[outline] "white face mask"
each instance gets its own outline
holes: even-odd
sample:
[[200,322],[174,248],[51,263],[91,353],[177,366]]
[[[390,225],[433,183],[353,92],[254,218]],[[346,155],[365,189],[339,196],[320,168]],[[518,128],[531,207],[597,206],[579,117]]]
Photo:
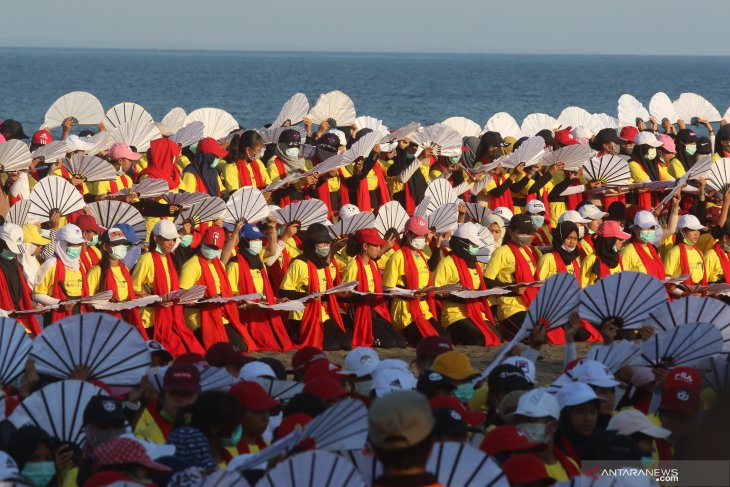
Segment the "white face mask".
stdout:
[[318,256],[322,257],[326,257],[329,255],[330,251],[330,246],[323,246],[321,247],[315,247],[315,252]]
[[579,228],[578,226],[578,231],[579,239],[581,239],[584,237],[585,233],[585,227],[581,226]]
[[285,153],[286,157],[292,160],[300,158],[299,157],[300,149],[297,147],[293,147],[285,150]]
[[223,251],[218,249],[209,247],[204,245],[201,249],[201,253],[205,259],[210,260],[212,260],[216,258],[220,258],[221,252]]
[[368,398],[373,388],[373,381],[371,378],[370,380],[360,381],[354,383],[354,391]]
[[577,247],[577,245],[570,247],[565,245],[561,245],[562,249],[568,252],[573,252]]
[[260,240],[254,240],[249,242],[249,246],[247,250],[251,255],[257,255],[261,252],[263,244],[264,243]]
[[547,424],[543,423],[523,423],[517,425],[517,428],[525,434],[531,442],[532,441],[542,443],[548,443],[549,438],[546,432]]
[[426,239],[422,237],[418,238],[412,239],[410,244],[414,249],[419,250],[423,249],[425,247]]
[[111,250],[110,254],[112,258],[117,260],[121,260],[125,258],[128,252],[128,249],[126,245],[117,245],[112,247],[111,246]]

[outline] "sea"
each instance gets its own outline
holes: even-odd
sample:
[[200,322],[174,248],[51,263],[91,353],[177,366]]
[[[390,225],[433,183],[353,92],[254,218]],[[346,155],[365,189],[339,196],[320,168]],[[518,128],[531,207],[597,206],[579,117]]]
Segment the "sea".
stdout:
[[695,92],[707,98],[723,115],[730,104],[730,57],[697,57],[572,55],[415,54],[202,51],[60,49],[0,48],[0,119],[19,119],[29,133],[41,126],[46,110],[59,97],[71,91],[87,91],[95,95],[106,108],[127,100],[142,105],[158,121],[172,108],[179,106],[189,112],[200,107],[219,107],[231,113],[243,128],[257,128],[273,121],[282,105],[297,91],[306,94],[312,106],[320,94],[339,89],[352,97],[358,114],[378,117],[392,129],[412,121],[431,125],[452,116],[464,116],[483,126],[492,114],[505,110],[519,122],[530,113],[541,112],[557,117],[566,106],[580,106],[592,113],[603,112],[616,117],[618,97],[627,92],[647,105],[653,93],[664,91],[674,100],[683,92]]

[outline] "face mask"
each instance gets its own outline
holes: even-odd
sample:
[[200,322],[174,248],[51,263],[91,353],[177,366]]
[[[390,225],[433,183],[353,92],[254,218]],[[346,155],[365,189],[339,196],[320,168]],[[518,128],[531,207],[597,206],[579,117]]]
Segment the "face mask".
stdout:
[[471,255],[477,255],[478,251],[479,251],[480,247],[475,245],[470,245],[468,248],[468,253]]
[[51,235],[51,234],[50,230],[46,229],[42,229],[40,232],[41,236],[42,236],[45,238],[50,239]]
[[449,159],[451,164],[453,165],[458,163],[460,159],[460,157],[458,156],[456,157],[450,157]]
[[368,398],[373,388],[373,380],[366,380],[364,381],[356,382],[354,385],[354,389],[357,393],[362,395]]
[[43,487],[49,484],[56,472],[55,465],[53,461],[46,461],[42,462],[28,462],[22,470],[21,475],[29,479],[35,487]]
[[568,252],[573,252],[577,247],[578,246],[574,246],[570,247],[564,244],[560,247],[564,250]]
[[615,155],[619,155],[621,152],[621,148],[620,144],[618,144],[614,143],[612,147],[612,154]]
[[640,233],[639,237],[642,242],[647,243],[653,242],[655,240],[656,234],[655,230],[641,230]]
[[518,429],[524,433],[528,438],[531,441],[542,443],[547,443],[548,439],[546,432],[546,423],[523,423],[518,425],[517,424]]
[[415,154],[408,152],[406,154],[406,158],[409,160],[413,160],[415,156]]
[[594,235],[595,233],[595,231],[590,229],[589,227],[588,229],[588,234],[590,235]]
[[252,255],[257,255],[261,252],[263,243],[261,240],[256,240],[249,242],[249,246],[247,249],[248,253]]
[[116,172],[118,176],[122,176],[124,173],[124,171],[122,167],[120,166],[117,170]]
[[695,154],[697,150],[697,146],[695,145],[687,145],[686,148],[686,152],[690,155],[695,155]]
[[657,154],[657,152],[655,148],[649,148],[645,157],[648,160],[653,160],[656,158]]
[[474,386],[470,383],[465,383],[458,386],[454,392],[455,395],[460,402],[466,403],[471,400],[474,395]]
[[300,158],[299,157],[300,149],[297,147],[293,147],[285,150],[285,153],[286,157],[292,160]]
[[615,245],[613,246],[612,247],[612,252],[617,253],[619,252],[619,250]]
[[684,237],[683,239],[683,243],[688,246],[694,246],[694,245],[688,238]]
[[533,240],[533,236],[531,235],[524,234],[520,234],[516,236],[515,237],[515,243],[520,246],[527,246],[531,244]]
[[544,216],[538,215],[532,215],[534,216],[530,216],[530,218],[533,224],[536,228],[539,228],[543,226],[545,220]]
[[225,447],[232,447],[237,445],[241,439],[242,435],[242,427],[239,423],[234,430],[230,437],[226,438],[221,438],[220,443]]
[[727,245],[723,244],[723,248],[725,252],[730,252],[730,245]]
[[89,243],[89,245],[94,246],[96,246],[98,243],[98,235],[99,234],[95,235]]
[[584,237],[585,233],[585,227],[581,227],[583,226],[579,227],[578,228],[578,233],[579,239],[582,239]]
[[260,159],[264,157],[265,150],[263,149],[258,152],[255,153],[254,156],[255,159]]
[[212,260],[216,258],[219,258],[222,252],[222,250],[217,249],[206,246],[201,247],[201,253],[205,259],[210,260]]
[[192,235],[185,235],[180,238],[180,246],[185,247],[189,247],[192,243],[193,238]]
[[3,249],[0,253],[0,257],[1,257],[6,260],[11,260],[15,258],[16,256],[14,253],[7,249]]
[[426,239],[424,238],[414,238],[416,239],[412,239],[410,243],[411,247],[417,250],[421,250],[425,247]]
[[127,255],[128,249],[126,245],[116,245],[111,248],[111,250],[110,254],[113,259],[120,260],[124,259]]
[[654,461],[653,456],[649,455],[647,456],[642,456],[640,460],[643,466],[647,468],[651,468],[653,465]]
[[328,257],[330,252],[330,247],[329,245],[327,246],[315,247],[315,251],[316,255],[317,255],[324,258]]
[[68,247],[65,252],[67,256],[71,258],[72,259],[76,259],[80,257],[81,249],[80,247]]
[[211,168],[216,168],[220,162],[220,159],[216,157],[210,165]]

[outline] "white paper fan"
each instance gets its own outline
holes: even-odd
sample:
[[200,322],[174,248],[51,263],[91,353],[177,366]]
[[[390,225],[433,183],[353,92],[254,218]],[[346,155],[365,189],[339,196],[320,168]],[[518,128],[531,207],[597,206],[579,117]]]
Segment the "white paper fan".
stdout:
[[428,226],[431,231],[438,233],[442,233],[447,231],[456,229],[458,222],[458,207],[456,203],[448,203],[436,209],[427,216]]
[[374,226],[378,231],[381,237],[385,238],[386,233],[391,229],[395,229],[398,234],[402,233],[409,218],[408,214],[399,202],[395,201],[384,203],[379,209],[375,221]]
[[578,296],[580,289],[574,276],[566,273],[559,273],[547,279],[528,309],[527,314],[521,327],[528,331],[532,330],[536,325],[540,325],[549,330],[555,329],[568,323],[569,316],[579,306]]
[[626,185],[631,176],[629,166],[627,160],[619,156],[613,155],[604,155],[604,156],[592,158],[583,165],[585,177],[590,181],[596,181],[601,182],[606,187]]
[[708,154],[699,157],[695,163],[690,167],[682,178],[682,179],[687,180],[696,180],[701,177],[706,177],[707,175],[714,165],[712,155]]
[[112,196],[119,196],[136,195],[140,199],[157,199],[169,191],[169,184],[166,179],[152,178],[144,178],[141,182],[134,184],[129,188],[123,188]]
[[480,225],[484,223],[484,219],[492,213],[488,207],[481,205],[477,203],[466,203],[466,211],[468,216],[476,223],[480,224]]
[[297,381],[271,379],[265,377],[259,377],[251,379],[251,380],[261,385],[272,398],[285,403],[303,390],[304,384]]
[[114,167],[108,162],[95,156],[86,156],[76,155],[68,159],[64,159],[64,166],[72,176],[84,179],[87,182],[91,182],[109,180],[107,181],[115,180],[117,175]]
[[657,92],[651,99],[649,105],[649,113],[660,123],[665,119],[669,120],[672,124],[677,123],[678,115],[672,102],[666,93],[662,92]]
[[318,451],[309,451],[295,455],[286,460],[279,463],[272,469],[266,472],[256,485],[258,487],[278,487],[286,485],[292,487],[340,487],[345,486],[360,487],[365,485],[354,465],[342,456],[330,452],[316,450]]
[[49,129],[60,127],[66,118],[72,117],[77,120],[79,125],[97,125],[104,120],[104,111],[102,106],[98,99],[89,93],[77,91],[69,93],[59,98],[48,110],[45,115],[43,126]]
[[558,122],[562,128],[571,127],[586,127],[590,126],[592,119],[592,114],[580,107],[575,106],[571,106],[564,109],[558,117]]
[[148,150],[151,141],[162,137],[161,132],[152,121],[140,120],[136,120],[120,125],[108,133],[115,142],[121,142],[135,148],[137,152],[144,152]]
[[347,95],[340,91],[333,91],[328,93],[320,95],[316,103],[309,113],[308,117],[314,124],[318,124],[329,119],[333,119],[336,126],[341,127],[350,126],[355,122],[356,114],[354,103]]
[[414,133],[421,129],[420,123],[416,122],[411,122],[406,125],[398,129],[394,132],[389,133],[385,135],[381,141],[381,143],[387,143],[408,138]]
[[388,132],[388,128],[383,124],[382,120],[369,116],[360,116],[355,119],[354,124],[358,131],[366,128],[370,129],[374,132]]
[[52,175],[45,177],[35,185],[29,196],[31,204],[29,215],[36,217],[42,222],[48,221],[49,215],[51,211],[59,211],[61,215],[66,215],[83,209],[85,205],[82,195],[78,191],[72,184],[61,177]]
[[640,119],[647,123],[650,119],[649,111],[648,112],[641,102],[640,102],[633,96],[629,94],[623,94],[618,100],[618,105],[617,109],[619,122],[623,126],[636,126],[637,119]]
[[[197,484],[196,487],[250,487],[251,485],[247,480],[247,479],[240,474],[236,472],[224,470],[216,470],[204,477],[201,483]],[[121,487],[114,484],[110,484],[109,487]],[[133,487],[137,487],[136,483]]]
[[726,121],[730,121],[730,106],[726,111],[723,116],[723,119]]
[[204,136],[204,123],[197,121],[196,122],[192,122],[178,129],[170,138],[172,140],[182,147],[186,147],[200,141]]
[[499,132],[504,138],[509,136],[518,139],[523,135],[522,130],[513,117],[509,113],[503,112],[497,112],[486,122],[483,132],[490,131]]
[[226,209],[226,203],[220,198],[206,196],[205,199],[192,205],[188,208],[182,210],[175,221],[176,224],[182,224],[187,221],[191,221],[196,225],[202,223],[215,220],[222,217]]
[[427,215],[444,205],[457,202],[458,197],[450,183],[444,179],[436,179],[427,186],[424,196],[430,198],[427,208]]
[[588,144],[573,144],[548,153],[542,157],[543,165],[550,166],[561,162],[565,164],[565,170],[577,170],[590,160],[594,153]]
[[721,158],[723,159],[716,160],[712,166],[706,177],[708,186],[722,195],[730,185],[730,158]]
[[307,97],[302,93],[296,93],[283,105],[279,114],[271,126],[274,128],[282,127],[286,121],[290,121],[290,125],[294,125],[302,121],[309,111],[309,103]]
[[641,354],[641,349],[640,345],[627,340],[615,341],[609,345],[597,345],[591,348],[585,358],[595,360],[604,364],[610,370],[615,373],[625,366],[630,366],[636,364]]
[[482,128],[475,122],[462,116],[457,116],[455,117],[451,117],[443,121],[442,124],[447,126],[459,133],[462,138],[469,136],[474,137],[478,137],[482,132]]
[[22,140],[13,139],[0,144],[0,170],[3,172],[10,172],[28,169],[33,158],[29,148]]
[[281,134],[286,130],[295,130],[299,132],[302,140],[306,140],[307,135],[306,131],[303,127],[297,126],[292,127],[264,128],[256,130],[262,136],[263,142],[265,145],[277,143]]
[[373,481],[383,474],[383,466],[381,462],[377,460],[374,453],[367,450],[360,449],[358,450],[350,450],[338,452],[338,453],[346,458],[355,466],[366,485],[371,486],[375,482]]
[[722,117],[717,109],[711,103],[701,96],[694,93],[682,93],[678,99],[674,101],[674,107],[678,117],[688,123],[695,117],[702,118],[710,122],[719,122]]
[[292,203],[277,211],[272,214],[277,220],[282,222],[287,226],[295,222],[300,222],[300,230],[305,230],[311,225],[315,223],[321,223],[327,220],[328,208],[320,199],[311,199]]
[[536,136],[525,139],[514,152],[505,156],[502,165],[506,167],[516,167],[518,164],[523,163],[528,167],[538,163],[543,155],[545,154],[545,140],[540,136]]
[[269,215],[270,211],[267,203],[262,193],[257,189],[253,187],[245,187],[237,190],[232,194],[226,204],[226,210],[224,214],[223,221],[226,223],[236,224],[243,221],[250,224],[254,224],[263,220]]
[[90,369],[90,379],[99,380],[113,386],[136,385],[145,374],[150,364],[150,355],[145,340],[140,334],[136,327],[109,314],[103,313],[85,313],[68,317],[47,328],[34,340],[31,355],[39,373],[58,378],[68,378],[76,366],[85,365]]
[[192,122],[197,121],[203,122],[205,127],[204,136],[219,139],[226,136],[231,132],[239,129],[239,125],[233,117],[227,112],[221,109],[215,108],[201,108],[189,113],[184,123],[186,125]]
[[88,138],[87,141],[93,144],[92,149],[86,151],[86,155],[96,155],[101,152],[106,151],[113,145],[115,141],[112,137],[109,132],[103,131],[105,132],[100,132],[91,137]]
[[185,208],[192,206],[194,204],[203,201],[210,196],[206,193],[202,193],[198,192],[194,193],[180,193],[168,192],[161,196],[169,205],[173,205]]
[[65,380],[50,384],[34,392],[20,403],[8,419],[17,429],[28,424],[36,425],[51,436],[65,442],[70,442],[78,446],[84,445],[85,437],[83,422],[83,412],[89,400],[96,395],[106,395],[101,388],[87,382],[75,380]]
[[340,221],[328,227],[328,230],[333,237],[333,238],[338,239],[348,235],[353,235],[357,230],[374,227],[375,221],[375,216],[369,212],[361,212],[346,219],[340,219]]
[[666,331],[658,332],[641,344],[641,357],[643,361],[642,365],[670,368],[680,366],[693,366],[722,352],[722,336],[718,328],[709,323],[689,323]]
[[184,109],[180,107],[175,107],[168,112],[163,118],[160,123],[168,130],[173,133],[178,131],[184,125],[187,115]]
[[202,392],[213,391],[220,391],[227,392],[234,384],[238,382],[238,379],[232,376],[225,368],[210,366],[205,366],[197,365],[200,373],[200,384]]
[[521,131],[523,135],[531,137],[536,135],[539,131],[547,129],[552,131],[561,124],[554,118],[544,113],[534,113],[527,116],[523,121],[521,127]]
[[12,318],[0,318],[0,384],[9,385],[18,377],[23,373],[26,362],[31,349],[32,341],[24,326]]
[[509,482],[499,466],[490,456],[473,446],[467,444],[454,442],[439,442],[434,445],[425,470],[434,474],[442,485],[470,487],[509,487]]
[[603,129],[608,128],[618,130],[621,126],[618,118],[609,115],[605,113],[594,113],[591,118],[591,125],[587,128],[589,128],[595,133]]
[[643,273],[624,271],[600,279],[594,284],[580,291],[580,308],[579,312],[582,318],[597,326],[609,319],[614,319],[618,328],[632,329],[640,326],[652,310],[664,304],[667,300],[667,295],[663,284],[652,276]]
[[440,156],[455,157],[461,155],[462,139],[461,135],[457,131],[450,127],[442,124],[436,124],[421,129],[420,131],[414,132],[411,136],[411,140],[423,148],[431,148],[435,156]]
[[150,123],[154,122],[153,117],[141,106],[135,103],[129,102],[122,102],[112,107],[106,112],[105,125],[109,130],[131,122]]
[[[361,157],[368,157],[374,148],[379,142],[385,134],[385,129],[368,133],[352,144],[349,150],[342,155],[349,161],[353,161]],[[329,159],[323,163],[327,164]]]
[[727,391],[728,387],[730,387],[730,363],[728,362],[726,357],[720,356],[710,358],[708,370],[705,373],[704,377],[709,386],[718,392]]
[[31,153],[33,159],[41,159],[49,163],[55,162],[57,160],[63,158],[68,151],[67,144],[65,141],[56,140],[39,147]]
[[28,223],[28,217],[31,206],[30,200],[25,199],[19,201],[11,206],[6,217],[7,222],[16,224],[20,226]]
[[140,240],[144,240],[146,236],[146,231],[145,220],[139,211],[131,205],[125,202],[113,200],[104,200],[96,202],[90,203],[88,207],[99,225],[105,228],[111,228],[120,224],[127,224],[131,226]]
[[339,451],[363,448],[366,442],[368,429],[367,410],[361,401],[352,399],[346,399],[336,403],[317,416],[302,429],[304,437],[314,439],[318,450]]

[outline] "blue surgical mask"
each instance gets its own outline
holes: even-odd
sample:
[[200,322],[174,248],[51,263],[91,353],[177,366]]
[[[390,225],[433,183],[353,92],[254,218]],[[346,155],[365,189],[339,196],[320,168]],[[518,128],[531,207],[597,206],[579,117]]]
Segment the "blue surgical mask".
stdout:
[[470,401],[474,395],[474,386],[470,383],[465,383],[458,386],[454,392],[455,395],[460,402],[465,403]]
[[654,229],[650,230],[641,230],[640,233],[639,237],[642,242],[646,243],[650,243],[654,241],[656,237],[656,233]]
[[95,246],[99,243],[98,242],[99,237],[97,233],[88,244],[88,245]]
[[15,258],[16,256],[14,253],[7,249],[3,249],[0,253],[0,257],[1,257],[6,260],[11,260]]
[[449,159],[451,164],[457,164],[459,162],[460,158],[460,156],[455,156],[457,157],[450,157]]
[[686,145],[686,151],[689,155],[693,155],[695,154],[697,150],[697,146],[693,144],[694,145]]
[[533,224],[536,228],[540,228],[544,225],[545,217],[541,215],[531,215],[530,218]]
[[470,245],[467,250],[470,255],[477,255],[478,251],[479,251],[480,247],[475,245]]
[[413,160],[416,154],[409,152],[406,153],[406,158],[409,160]]
[[219,165],[220,161],[220,159],[216,157],[210,165],[211,168],[215,168]]
[[212,260],[216,258],[220,258],[222,251],[218,249],[209,247],[204,245],[201,249],[201,253],[205,259],[210,260]]
[[54,462],[50,461],[45,461],[41,462],[27,462],[20,474],[30,480],[35,487],[44,487],[49,484],[56,473],[56,468]]
[[72,259],[76,259],[80,257],[81,249],[81,247],[68,247],[65,252],[68,257]]
[[249,246],[246,250],[252,255],[258,255],[261,251],[263,247],[263,242],[260,240],[254,240],[249,242]]
[[285,154],[287,158],[294,160],[299,158],[300,150],[298,147],[290,147],[285,150]]
[[227,447],[232,447],[237,445],[240,441],[243,433],[242,427],[239,423],[232,433],[230,437],[226,438],[221,438],[220,442],[222,446]]
[[192,243],[193,238],[192,235],[185,235],[181,237],[180,238],[180,246],[183,247],[189,247]]

